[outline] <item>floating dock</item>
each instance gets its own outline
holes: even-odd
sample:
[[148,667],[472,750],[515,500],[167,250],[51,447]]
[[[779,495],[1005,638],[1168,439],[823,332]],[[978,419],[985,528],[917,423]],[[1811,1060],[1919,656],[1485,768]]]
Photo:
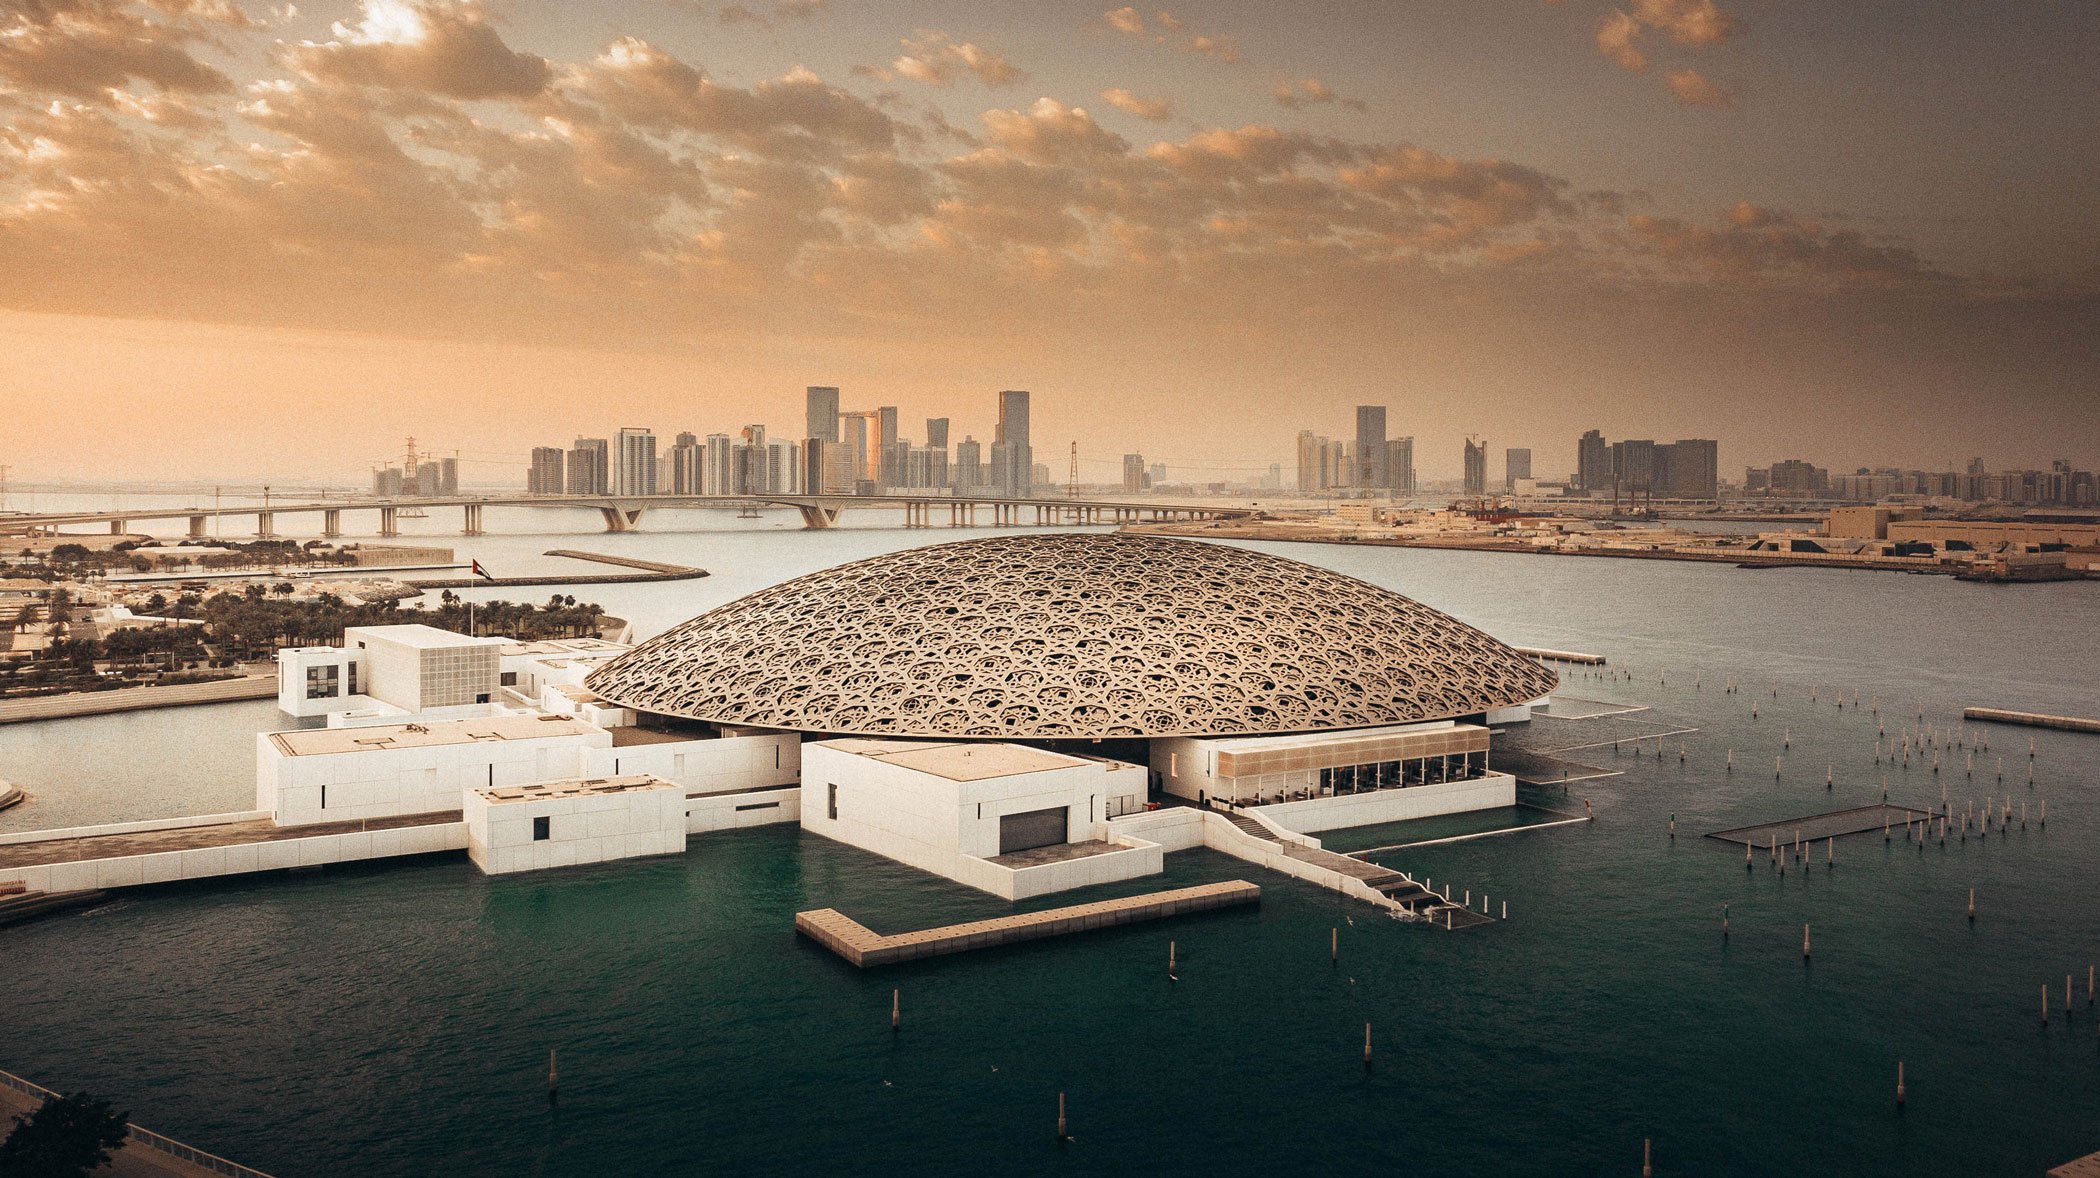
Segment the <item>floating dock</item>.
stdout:
[[873,968],[919,959],[1223,908],[1258,903],[1261,889],[1246,881],[1237,880],[933,928],[896,935],[879,934],[832,908],[796,913],[796,930],[861,968]]
[[1970,720],[2049,728],[2088,733],[2100,733],[2100,719],[2081,718],[1980,707],[1964,708],[1963,719]]
[[1778,846],[1791,846],[1797,841],[1806,842],[1900,827],[1909,822],[1927,820],[1940,816],[1938,812],[1890,804],[1878,804],[1709,833],[1704,837],[1761,848],[1770,846],[1775,838]]

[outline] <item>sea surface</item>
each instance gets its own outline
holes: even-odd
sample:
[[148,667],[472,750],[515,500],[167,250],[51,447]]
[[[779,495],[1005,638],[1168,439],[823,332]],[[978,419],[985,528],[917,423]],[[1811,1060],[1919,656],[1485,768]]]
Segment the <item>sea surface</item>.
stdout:
[[[1021,908],[1235,877],[1263,886],[1260,907],[862,973],[794,936],[793,912],[829,905],[886,932],[1011,911],[1005,902],[788,827],[695,837],[686,856],[489,879],[456,855],[133,891],[99,908],[0,931],[0,1066],[53,1087],[112,1095],[138,1122],[278,1175],[906,1172],[910,1174],[1363,1172],[1399,1175],[1637,1174],[1649,1138],[1658,1175],[2034,1174],[2100,1147],[2100,1009],[2087,1004],[2087,970],[2100,955],[2100,737],[1960,723],[1971,703],[2100,716],[2100,583],[1994,586],[1884,573],[1311,545],[1247,544],[1394,588],[1514,643],[1605,653],[1608,671],[1564,670],[1564,695],[1643,707],[1666,747],[1577,754],[1622,775],[1523,793],[1522,801],[1598,820],[1382,854],[1387,863],[1510,907],[1509,921],[1455,935],[1427,930],[1207,850],[1169,856],[1167,877],[1043,899]],[[653,512],[639,534],[595,535],[595,514],[488,511],[492,535],[449,542],[503,577],[587,566],[539,554],[563,546],[700,565],[707,580],[575,589],[650,634],[748,591],[849,559],[995,532],[900,529],[895,513],[851,512],[837,531],[803,532],[792,513]],[[0,771],[38,799],[0,818],[0,831],[249,807],[254,734],[281,724],[263,701],[0,728]],[[1865,833],[1778,870],[1702,833],[1879,801],[1885,775],[1890,801],[1919,805],[2013,797],[2013,828],[1922,847]],[[1925,724],[1959,736],[1939,766],[1875,764],[1876,739]],[[1330,835],[1343,850],[1467,834],[1501,820],[1471,816]],[[403,530],[436,539],[458,522],[439,510]],[[559,1050],[560,1104],[544,1095],[548,1050]],[[902,991],[903,1030],[889,1030],[891,989]],[[1053,1140],[1060,1092],[1073,1140]]]

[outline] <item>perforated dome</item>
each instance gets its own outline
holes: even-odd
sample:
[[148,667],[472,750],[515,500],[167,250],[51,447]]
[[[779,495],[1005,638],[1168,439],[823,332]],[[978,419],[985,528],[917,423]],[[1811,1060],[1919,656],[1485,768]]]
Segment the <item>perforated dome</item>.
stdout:
[[823,733],[946,738],[1102,738],[1281,733],[1341,729],[1463,716],[1541,698],[1557,683],[1554,674],[1477,630],[1407,598],[1330,570],[1235,547],[1144,535],[1051,533],[970,540],[891,553],[800,577],[721,606],[661,634],[589,675],[587,687],[611,702],[640,711],[720,723]]

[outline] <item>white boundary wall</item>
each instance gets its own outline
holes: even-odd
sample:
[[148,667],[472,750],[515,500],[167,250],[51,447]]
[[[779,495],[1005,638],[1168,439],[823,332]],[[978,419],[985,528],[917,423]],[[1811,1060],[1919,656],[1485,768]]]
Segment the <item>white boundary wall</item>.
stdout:
[[1515,778],[1507,774],[1491,773],[1480,778],[1435,784],[1385,789],[1248,808],[1250,812],[1290,831],[1305,833],[1370,825],[1515,805]]
[[30,890],[53,892],[115,888],[290,868],[467,849],[467,828],[463,821],[214,847],[207,847],[24,867],[0,867],[0,882],[20,881]]

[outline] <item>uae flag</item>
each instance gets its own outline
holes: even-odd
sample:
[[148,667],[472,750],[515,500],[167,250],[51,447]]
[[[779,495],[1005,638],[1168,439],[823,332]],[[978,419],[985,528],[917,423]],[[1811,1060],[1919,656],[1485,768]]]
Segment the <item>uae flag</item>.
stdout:
[[482,578],[490,583],[494,583],[496,579],[476,560],[471,563],[471,570],[474,575]]

